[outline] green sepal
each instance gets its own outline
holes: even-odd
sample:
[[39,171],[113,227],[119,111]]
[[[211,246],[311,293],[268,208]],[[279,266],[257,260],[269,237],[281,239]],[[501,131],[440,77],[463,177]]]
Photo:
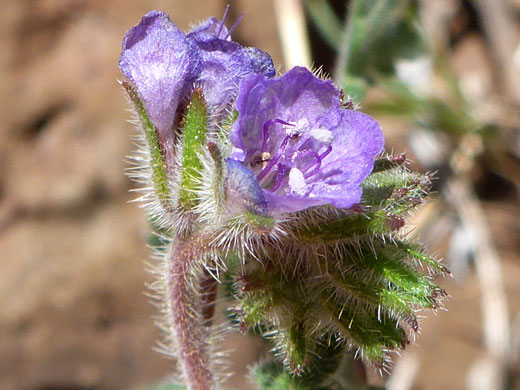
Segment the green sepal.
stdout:
[[222,134],[226,136],[228,136],[230,130],[232,126],[238,118],[239,115],[237,110],[235,108],[224,120],[222,124]]
[[329,312],[332,321],[339,333],[343,335],[347,341],[351,340],[360,350],[364,358],[377,366],[383,366],[384,364],[386,350],[401,349],[408,343],[406,332],[399,325],[398,321],[391,318],[384,311],[377,315],[371,312],[371,310],[360,306],[354,306],[330,299],[331,294],[335,292],[324,290],[322,297],[324,305]]
[[182,169],[181,187],[179,194],[179,200],[181,205],[188,210],[192,209],[197,203],[195,191],[197,183],[200,179],[203,165],[200,159],[200,155],[203,151],[206,145],[207,117],[207,109],[201,88],[196,88],[194,91],[188,106],[184,122],[183,132]]
[[232,145],[230,141],[230,135],[229,137],[230,130],[233,125],[238,118],[238,111],[235,109],[227,115],[220,125],[218,133],[216,135],[216,142],[223,155],[229,156],[231,153]]
[[408,342],[405,327],[418,332],[419,326],[415,313],[416,309],[436,309],[445,295],[444,291],[428,277],[413,266],[423,264],[431,268],[439,263],[423,254],[420,247],[401,241],[396,241],[386,236],[316,248],[315,252],[307,252],[307,267],[285,258],[286,254],[274,250],[261,256],[245,273],[237,277],[236,294],[239,309],[238,318],[242,326],[248,329],[254,328],[274,343],[276,353],[290,373],[305,375],[313,370],[312,363],[321,355],[316,341],[325,333],[332,332],[332,339],[343,340],[342,350],[351,345],[360,350],[364,359],[380,367],[385,367],[388,350],[403,349]]
[[395,156],[388,156],[384,158],[376,159],[374,162],[374,166],[371,174],[389,170],[405,163],[406,161],[406,156],[403,154]]
[[319,358],[312,361],[308,370],[303,371],[298,375],[294,375],[287,371],[283,365],[275,360],[269,360],[258,365],[253,369],[253,377],[259,385],[261,390],[346,390],[346,387],[328,386],[328,379],[338,368],[344,354],[343,348],[339,347],[336,342],[327,342],[325,335],[318,343],[317,354]]
[[395,166],[394,168],[377,170],[367,177],[362,184],[363,192],[362,203],[369,206],[383,209],[392,215],[401,215],[405,213],[422,202],[424,198],[428,195],[431,185],[431,177],[410,171],[405,166]]
[[445,296],[444,291],[429,278],[417,271],[405,261],[408,255],[402,253],[399,247],[391,243],[385,244],[376,240],[369,245],[362,245],[355,251],[351,249],[344,249],[345,256],[349,263],[353,261],[356,265],[371,275],[378,275],[388,287],[388,291],[395,295],[395,299],[402,299],[413,305],[423,308],[436,308],[438,304],[436,299]]
[[267,233],[271,231],[275,226],[275,222],[274,218],[268,216],[264,216],[256,214],[247,210],[243,213],[246,223],[253,227],[257,232],[263,232]]
[[389,234],[401,228],[405,222],[404,218],[410,210],[423,202],[424,198],[428,195],[431,185],[431,179],[429,175],[422,175],[411,171],[404,166],[405,159],[403,155],[376,160],[374,171],[362,183],[363,192],[361,204],[347,211],[342,215],[310,218],[309,222],[302,227],[295,228],[293,233],[296,239],[304,242],[321,243],[356,240],[361,238],[384,234]]
[[405,319],[415,327],[417,322],[414,310],[406,299],[395,292],[387,289],[378,281],[372,279],[368,279],[351,271],[341,273],[336,271],[331,274],[331,278],[339,289],[346,291],[360,302],[366,302],[376,307],[381,307],[392,315],[401,317]]
[[419,244],[400,240],[396,240],[395,243],[399,249],[401,249],[404,253],[428,268],[431,272],[435,273],[446,274],[451,274],[451,271],[445,266],[430,256],[426,254],[423,248]]
[[241,313],[240,320],[240,327],[244,330],[252,328],[256,326],[261,322],[264,321],[266,313],[273,307],[272,298],[267,294],[254,294],[246,297],[242,300],[238,309]]
[[217,177],[216,176],[216,181],[218,182],[222,182],[224,177],[224,160],[222,154],[222,152],[218,146],[218,145],[212,142],[209,142],[207,146],[210,155],[215,165],[215,169]]
[[287,337],[287,359],[288,357],[289,368],[293,374],[300,375],[306,367],[307,360],[308,358],[306,345],[307,341],[304,317],[303,313],[295,313],[291,321]]
[[337,347],[337,343],[333,342],[326,342],[326,337],[323,338],[324,343],[320,344],[319,349],[319,353],[320,359],[316,359],[311,365],[310,369],[306,371],[299,376],[294,376],[287,371],[282,364],[275,360],[268,360],[261,363],[254,367],[252,371],[252,377],[259,386],[259,390],[377,390],[383,390],[383,388],[367,385],[365,379],[361,378],[358,370],[355,364],[352,354],[349,353],[345,354],[343,349]]
[[123,81],[121,84],[127,93],[134,106],[142,128],[150,154],[150,164],[152,175],[152,179],[155,190],[164,209],[171,209],[170,201],[171,197],[168,182],[167,172],[168,166],[164,154],[163,146],[156,128],[151,121],[147,113],[143,103],[137,91],[127,82]]
[[[271,360],[258,365],[253,371],[253,378],[258,385],[260,390],[294,390],[298,389],[305,390],[311,390],[310,386],[300,386],[301,379],[293,377],[285,370],[283,366],[276,361]],[[325,390],[317,388],[316,390]]]
[[394,221],[387,213],[382,210],[378,210],[373,212],[368,212],[346,215],[340,218],[324,221],[317,224],[309,225],[295,230],[294,234],[297,239],[304,242],[323,243],[345,240],[349,241],[358,238],[375,234],[384,234],[395,230]]

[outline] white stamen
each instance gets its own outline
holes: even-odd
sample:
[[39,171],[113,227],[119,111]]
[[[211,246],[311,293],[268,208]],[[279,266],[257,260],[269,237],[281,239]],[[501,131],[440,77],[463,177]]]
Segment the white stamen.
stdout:
[[334,137],[331,131],[326,129],[322,129],[316,128],[318,129],[312,129],[309,133],[310,136],[327,146],[331,144],[333,142],[334,138]]
[[308,131],[309,129],[309,124],[307,119],[305,118],[300,118],[294,126],[285,126],[286,134],[291,137],[295,137],[300,135]]
[[299,196],[305,196],[307,192],[306,190],[307,188],[305,180],[304,175],[299,169],[295,168],[291,168],[289,175],[289,179],[288,183],[292,193]]

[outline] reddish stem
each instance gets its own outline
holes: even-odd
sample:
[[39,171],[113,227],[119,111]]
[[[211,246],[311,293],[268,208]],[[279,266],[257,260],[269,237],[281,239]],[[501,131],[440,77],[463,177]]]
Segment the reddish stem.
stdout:
[[168,282],[172,312],[171,323],[176,343],[176,354],[186,381],[189,390],[213,390],[215,386],[213,376],[210,370],[210,361],[207,341],[207,329],[200,309],[201,300],[198,288],[199,284],[198,280],[200,276],[198,268],[201,259],[207,252],[207,239],[199,236],[182,241],[173,242],[168,258],[169,264],[169,277]]
[[205,321],[205,326],[210,326],[214,315],[216,303],[217,292],[218,282],[208,271],[204,271],[204,274],[200,282],[201,311],[202,316]]

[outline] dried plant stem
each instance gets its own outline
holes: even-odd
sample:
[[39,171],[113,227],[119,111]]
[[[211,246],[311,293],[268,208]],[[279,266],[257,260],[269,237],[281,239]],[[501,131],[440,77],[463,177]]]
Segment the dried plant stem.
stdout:
[[345,16],[344,29],[343,34],[341,40],[341,44],[334,69],[333,80],[338,85],[342,85],[345,72],[347,68],[349,52],[350,26],[349,20],[350,14],[347,12]]
[[409,390],[414,388],[414,384],[419,368],[420,363],[418,356],[414,353],[407,353],[399,360],[397,362],[393,369],[392,374],[389,379],[386,385],[386,390]]
[[498,69],[498,75],[505,91],[516,104],[520,104],[520,70],[514,62],[514,54],[519,42],[520,36],[516,28],[516,23],[514,13],[510,4],[504,0],[473,0],[482,18],[484,28],[490,44],[490,48],[494,56],[496,65]]
[[207,329],[199,309],[203,304],[199,295],[198,287],[200,260],[207,252],[207,240],[199,236],[183,240],[173,241],[168,257],[169,267],[169,278],[168,283],[170,300],[172,311],[171,322],[178,360],[189,390],[211,390],[215,388],[214,379],[210,370],[210,360],[207,342]]
[[275,11],[279,33],[283,51],[285,64],[288,69],[298,65],[311,68],[311,58],[309,44],[306,29],[306,25],[303,5],[301,0],[273,0],[273,4]]
[[[454,204],[463,224],[468,228],[472,230],[478,244],[475,255],[475,264],[480,283],[482,311],[484,328],[483,330],[486,347],[491,358],[495,363],[495,377],[503,379],[507,368],[510,338],[509,318],[506,297],[503,284],[499,258],[493,246],[482,209],[477,199],[473,196],[470,184],[467,179],[459,177],[451,180],[447,188],[448,197]],[[497,389],[504,388],[500,384],[496,384]]]

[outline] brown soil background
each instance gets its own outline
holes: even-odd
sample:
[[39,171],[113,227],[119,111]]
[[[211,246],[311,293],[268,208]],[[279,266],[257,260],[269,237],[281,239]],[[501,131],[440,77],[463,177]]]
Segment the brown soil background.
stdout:
[[[175,363],[151,350],[159,336],[151,321],[155,311],[143,294],[145,282],[150,281],[143,264],[148,255],[145,245],[149,227],[143,211],[130,202],[132,185],[123,173],[128,166],[125,159],[132,147],[129,135],[133,133],[124,96],[116,80],[121,77],[117,65],[123,34],[151,8],[167,11],[182,30],[210,15],[221,15],[227,1],[177,0],[144,1],[100,0],[2,0],[0,6],[0,220],[0,390],[89,390],[134,389],[166,378]],[[453,298],[447,303],[447,310],[423,321],[423,333],[408,353],[420,362],[415,389],[463,389],[468,370],[482,353],[479,289],[476,277],[471,271],[467,277],[442,282]],[[486,211],[502,263],[512,319],[520,311],[519,217],[517,199],[485,203]],[[271,52],[276,64],[283,64],[272,7],[269,1],[233,1],[234,18],[244,10],[246,16],[234,35],[235,40]],[[232,356],[233,368],[238,370],[264,353],[262,343],[234,336],[225,346],[236,351]],[[464,45],[453,53],[463,72],[482,63],[481,43],[463,40]],[[248,389],[241,372],[233,382],[240,389]],[[399,135],[387,134],[397,149]]]

